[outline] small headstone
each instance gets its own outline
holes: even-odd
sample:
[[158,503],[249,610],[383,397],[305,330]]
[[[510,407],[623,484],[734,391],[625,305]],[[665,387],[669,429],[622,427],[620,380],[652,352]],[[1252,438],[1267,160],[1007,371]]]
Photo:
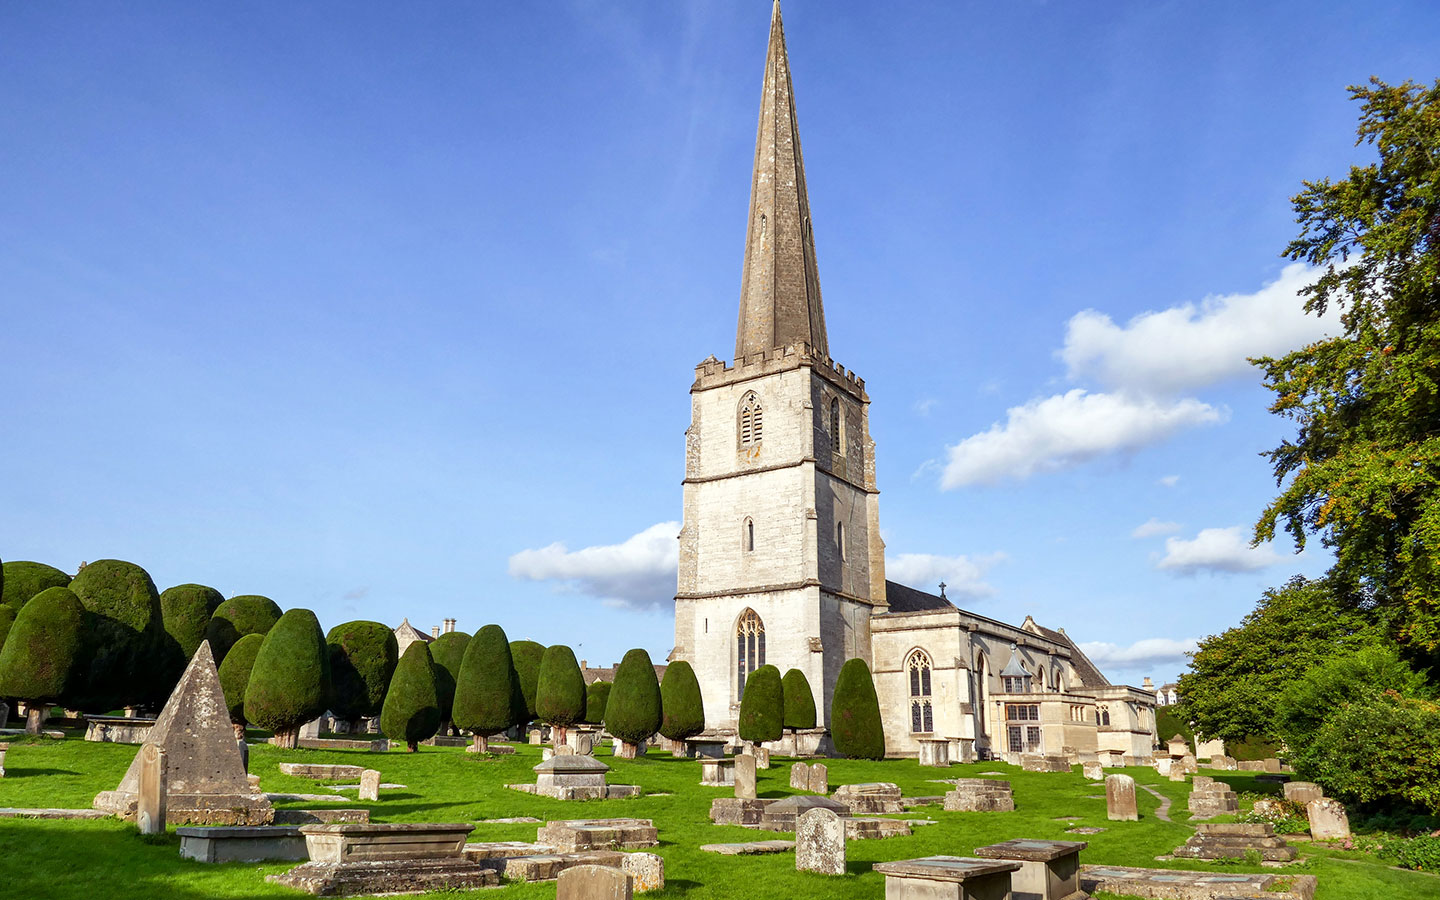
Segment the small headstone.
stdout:
[[321,732],[321,719],[318,718],[302,724],[298,737],[305,739],[319,739]]
[[1105,782],[1106,787],[1107,819],[1114,821],[1138,821],[1138,812],[1135,781],[1130,775],[1113,774],[1106,777]]
[[1253,815],[1268,819],[1280,819],[1286,815],[1285,810],[1281,802],[1275,799],[1266,797],[1255,801],[1252,808]]
[[1282,787],[1284,799],[1306,807],[1311,801],[1325,797],[1323,789],[1314,782],[1286,782]]
[[530,745],[539,745],[542,743],[541,736],[541,732],[537,729],[530,731],[528,735],[528,741]]
[[1280,773],[1282,769],[1281,761],[1277,758],[1268,758],[1263,761],[1264,771],[1271,773]]
[[1179,760],[1172,760],[1168,777],[1171,782],[1183,782],[1187,780],[1187,775],[1183,767],[1179,764]]
[[136,819],[139,833],[147,835],[165,833],[167,792],[166,777],[166,752],[154,744],[147,743],[142,746],[139,756],[140,764]]
[[1082,764],[1082,772],[1084,777],[1089,780],[1096,781],[1101,781],[1105,779],[1105,775],[1103,765],[1098,762],[1087,762]]
[[601,866],[583,865],[569,868],[561,872],[557,881],[556,900],[630,900],[633,896],[633,877],[620,869]]
[[792,789],[803,790],[809,790],[810,768],[808,764],[799,762],[792,765],[790,772],[790,785]]
[[748,753],[755,758],[757,769],[769,770],[770,766],[770,752],[768,748],[756,745],[749,749]]
[[658,854],[640,852],[625,854],[622,861],[622,870],[630,875],[634,892],[639,893],[661,890],[665,888],[664,861]]
[[796,869],[832,875],[844,875],[846,871],[845,823],[835,812],[824,808],[813,808],[801,814],[796,821]]
[[10,709],[9,705],[1,700],[0,703],[0,728],[8,727],[8,721]]
[[1233,771],[1237,769],[1237,761],[1232,757],[1221,754],[1216,754],[1211,757],[1210,764],[1210,768],[1220,770]]
[[381,774],[378,770],[368,769],[361,772],[358,799],[362,801],[378,801],[378,793],[381,782]]
[[4,766],[6,754],[9,747],[9,743],[0,743],[0,778],[3,778],[5,774],[5,770]]
[[1311,800],[1306,806],[1312,838],[1316,840],[1334,840],[1350,838],[1351,834],[1346,811],[1342,803],[1332,798],[1321,797]]
[[810,766],[809,777],[809,791],[816,793],[829,794],[828,773],[828,767],[822,763],[817,763]]
[[734,794],[736,798],[745,799],[757,799],[757,761],[755,757],[748,754],[742,754],[734,757]]

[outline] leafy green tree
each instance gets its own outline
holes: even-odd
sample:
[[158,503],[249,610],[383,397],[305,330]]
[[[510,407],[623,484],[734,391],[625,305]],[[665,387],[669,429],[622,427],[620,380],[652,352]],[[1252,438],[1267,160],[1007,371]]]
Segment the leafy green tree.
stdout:
[[279,606],[269,598],[257,595],[240,595],[224,601],[216,608],[207,627],[206,635],[218,665],[238,638],[247,634],[266,634],[281,618],[282,612]]
[[632,758],[638,754],[640,744],[650,739],[659,729],[663,719],[663,707],[659,684],[649,655],[644,649],[632,649],[626,653],[616,670],[615,679],[606,707],[604,723],[608,731],[623,743],[618,754],[623,758]]
[[161,702],[175,683],[165,680],[174,674],[167,667],[154,665],[156,658],[163,658],[165,635],[158,591],[146,570],[130,562],[105,559],[87,564],[68,585],[87,611],[85,631],[91,648],[82,685],[72,690],[75,703],[84,709],[104,711],[122,706]]
[[472,732],[476,753],[486,753],[488,736],[517,725],[519,682],[511,656],[511,646],[503,629],[499,625],[489,624],[481,628],[467,644],[456,681],[456,689],[452,712],[455,727]]
[[254,662],[246,692],[244,714],[248,721],[273,733],[276,746],[293,750],[298,744],[298,728],[323,713],[330,695],[330,655],[324,634],[314,613],[305,609],[292,609],[285,612],[265,635]]
[[218,673],[227,708],[237,739],[243,739],[245,727],[248,723],[245,714],[245,699],[255,661],[265,639],[263,635],[252,634],[243,636],[233,645],[218,669]]
[[435,666],[437,698],[441,712],[440,733],[449,735],[451,729],[456,686],[465,651],[471,638],[468,633],[457,631],[445,632],[430,645],[431,655]]
[[592,725],[601,725],[605,720],[606,708],[613,684],[602,680],[598,680],[587,686],[586,723]]
[[72,577],[57,568],[37,562],[11,560],[0,565],[0,601],[18,612],[28,600],[51,587],[67,587]]
[[586,706],[586,688],[583,676],[572,650],[567,645],[553,645],[545,650],[540,668],[537,687],[536,706],[538,718],[552,727],[552,743],[559,745],[565,743],[565,730],[583,719]]
[[1419,806],[1433,814],[1440,814],[1440,705],[1431,700],[1404,696],[1394,690],[1363,696],[1334,710],[1308,738],[1306,751],[1296,770],[1324,787],[1327,794],[1350,804],[1366,804],[1376,811],[1394,812],[1406,804]]
[[[340,719],[348,723],[351,731],[355,731],[360,720],[380,714],[399,657],[398,646],[393,630],[385,624],[367,620],[358,620],[335,626],[326,636],[330,666],[330,688],[329,709]],[[241,640],[254,636],[246,635]]]
[[1322,269],[1319,278],[1304,291],[1308,313],[1339,309],[1344,332],[1281,357],[1256,360],[1276,398],[1270,410],[1297,423],[1297,433],[1268,454],[1281,490],[1256,523],[1256,539],[1267,540],[1282,526],[1302,548],[1311,534],[1336,553],[1331,577],[1349,587],[1348,598],[1372,603],[1388,632],[1428,666],[1440,659],[1440,189],[1440,79],[1432,87],[1408,82],[1394,87],[1374,78],[1368,85],[1349,88],[1361,107],[1357,144],[1369,144],[1376,156],[1368,165],[1352,166],[1346,179],[1309,181],[1292,201],[1302,230],[1284,254]]
[[517,717],[517,724],[525,724],[537,718],[537,695],[540,667],[542,663],[545,647],[534,640],[511,641],[510,650],[513,664],[518,679],[517,683],[523,702],[523,714]]
[[66,698],[77,673],[78,663],[85,646],[84,633],[87,614],[79,599],[66,587],[52,587],[30,599],[20,611],[0,652],[0,697],[12,697],[26,701],[29,711],[26,729],[27,734],[38,734],[43,721],[46,706]]
[[742,740],[752,743],[762,743],[779,739],[783,733],[785,702],[781,672],[774,665],[765,665],[756,669],[745,680],[739,716],[739,735]]
[[218,590],[204,585],[186,584],[168,588],[159,595],[164,632],[164,654],[172,671],[166,680],[172,685],[176,683],[201,643],[204,641],[211,616],[224,599]]
[[1282,588],[1266,590],[1255,608],[1238,626],[1201,640],[1187,671],[1177,680],[1180,703],[1175,713],[1192,724],[1194,733],[1236,744],[1250,736],[1265,737],[1274,735],[1274,716],[1277,700],[1284,688],[1325,659],[1377,643],[1381,637],[1371,617],[1337,594],[1336,583],[1329,579],[1308,580],[1297,575]]
[[436,669],[427,643],[417,640],[408,647],[395,670],[381,715],[381,729],[391,740],[404,741],[409,753],[418,750],[418,743],[435,735],[441,722],[436,685]]
[[845,757],[855,759],[884,759],[885,743],[878,699],[868,665],[861,658],[852,658],[844,663],[838,676],[832,700],[830,726],[836,751]]
[[659,730],[663,736],[673,741],[684,741],[705,731],[705,717],[703,699],[697,678],[690,663],[679,659],[667,667],[661,683],[662,711],[662,723]]
[[782,682],[785,706],[784,719],[784,727],[795,730],[812,729],[816,727],[817,713],[813,692],[805,675],[802,671],[792,668],[785,673]]

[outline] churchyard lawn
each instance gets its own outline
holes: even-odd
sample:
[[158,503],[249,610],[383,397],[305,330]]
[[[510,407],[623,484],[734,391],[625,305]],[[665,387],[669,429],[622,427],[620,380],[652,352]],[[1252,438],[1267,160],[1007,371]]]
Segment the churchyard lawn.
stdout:
[[[941,795],[950,786],[930,780],[1001,772],[1013,783],[1016,811],[1004,813],[945,812],[939,805],[916,808],[897,818],[932,819],[938,824],[916,827],[911,837],[848,842],[848,876],[832,877],[794,871],[794,854],[732,857],[698,851],[701,844],[768,839],[786,836],[709,823],[710,799],[733,795],[728,788],[700,787],[700,763],[653,750],[640,761],[613,760],[608,747],[596,751],[612,768],[610,783],[642,785],[648,795],[624,800],[565,802],[506,789],[504,784],[533,782],[541,748],[521,745],[513,756],[477,758],[458,749],[422,747],[420,752],[283,751],[267,746],[253,746],[250,768],[267,792],[329,793],[319,782],[282,775],[277,764],[287,761],[357,764],[381,771],[384,781],[407,787],[381,791],[379,803],[358,803],[353,791],[338,794],[334,808],[368,806],[376,822],[474,822],[479,819],[531,816],[544,820],[609,817],[650,817],[658,828],[668,887],[655,898],[884,898],[884,879],[870,869],[877,862],[943,854],[970,855],[975,847],[1018,837],[1090,841],[1082,862],[1240,872],[1276,871],[1255,866],[1155,861],[1187,840],[1186,783],[1174,783],[1145,767],[1122,770],[1171,799],[1171,824],[1155,817],[1160,801],[1144,790],[1139,791],[1140,822],[1107,822],[1103,786],[1078,774],[1040,774],[997,763],[958,765],[946,769],[920,768],[916,762],[828,760],[831,785],[877,781],[897,782],[907,797]],[[304,895],[265,882],[263,876],[292,868],[293,863],[208,865],[181,860],[173,827],[165,836],[141,838],[132,826],[115,820],[83,821],[0,819],[0,895],[61,900],[194,900]],[[134,746],[34,739],[13,742],[0,790],[0,807],[89,808],[96,793],[116,787],[138,748]],[[1334,851],[1299,842],[1300,862],[1288,871],[1319,876],[1318,900],[1418,900],[1440,896],[1440,876],[1389,868],[1360,853]],[[471,841],[535,841],[537,825],[478,823]],[[789,796],[789,761],[777,758],[772,768],[758,773],[760,797]],[[507,885],[503,897],[554,898],[553,883]],[[1242,791],[1267,789],[1245,773],[1204,771]],[[1091,836],[1065,833],[1075,825],[1107,829]],[[316,802],[284,801],[277,808],[319,808]]]

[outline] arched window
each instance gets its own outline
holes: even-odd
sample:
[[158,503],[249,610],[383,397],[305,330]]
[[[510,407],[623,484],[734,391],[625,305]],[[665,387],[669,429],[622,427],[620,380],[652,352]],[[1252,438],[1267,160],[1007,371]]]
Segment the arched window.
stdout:
[[747,553],[755,550],[755,528],[753,519],[747,517],[744,523],[744,527],[742,537],[742,546]]
[[765,631],[763,623],[759,616],[752,609],[746,609],[740,616],[737,625],[737,693],[742,695],[748,675],[765,664]]
[[741,401],[739,413],[739,437],[741,446],[750,446],[761,442],[763,435],[762,407],[757,394],[752,391],[746,393]]
[[1106,727],[1110,726],[1110,714],[1107,706],[1100,706],[1097,710],[1097,725]]
[[923,650],[916,650],[910,656],[906,665],[909,679],[911,706],[912,733],[929,733],[933,731],[933,707],[930,699],[932,690],[931,680],[932,664],[928,655]]
[[847,556],[846,552],[844,526],[844,522],[836,522],[836,542],[840,559],[845,560]]
[[1061,669],[1057,667],[1052,672],[1053,679],[1052,681],[1053,689],[1060,692],[1064,692],[1066,690]]
[[829,408],[829,430],[832,452],[836,454],[843,454],[844,449],[842,430],[842,421],[838,399],[832,397]]

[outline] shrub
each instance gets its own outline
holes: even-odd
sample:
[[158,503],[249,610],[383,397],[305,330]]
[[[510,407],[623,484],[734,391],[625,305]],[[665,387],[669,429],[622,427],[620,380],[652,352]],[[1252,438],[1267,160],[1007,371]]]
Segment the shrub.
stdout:
[[99,560],[84,567],[68,586],[87,611],[85,628],[91,651],[82,684],[75,692],[75,702],[84,709],[107,710],[120,706],[162,701],[174,684],[166,680],[174,675],[166,665],[156,665],[157,658],[162,659],[165,638],[158,591],[146,570],[132,563],[118,560]]
[[384,702],[381,718],[381,730],[392,740],[405,742],[408,752],[415,752],[419,742],[436,735],[441,719],[436,686],[436,669],[427,643],[418,640],[409,645],[397,666]]
[[660,689],[650,657],[644,649],[634,649],[626,653],[616,671],[614,684],[607,702],[604,723],[608,731],[623,742],[634,745],[649,739],[659,730],[663,716]]
[[1304,751],[1294,756],[1297,772],[1323,786],[1327,794],[1345,802],[1393,806],[1408,802],[1440,814],[1440,704],[1389,691],[1379,696],[1362,697],[1333,710],[1316,731],[1308,735]]
[[[0,652],[0,696],[24,700],[29,704],[45,705],[67,698],[69,689],[77,673],[77,663],[84,648],[85,609],[73,592],[63,587],[52,587],[32,598],[20,611]],[[38,730],[40,719],[32,716],[34,730]]]
[[661,682],[662,718],[660,733],[670,740],[683,741],[701,733],[705,727],[705,720],[703,700],[699,684],[692,667],[687,661],[680,660],[669,665]]
[[329,652],[325,637],[313,612],[305,609],[293,609],[284,613],[266,634],[255,659],[246,692],[244,712],[247,720],[274,733],[277,745],[292,748],[296,746],[299,727],[324,712],[330,691]]
[[501,626],[490,624],[481,628],[467,644],[456,681],[456,689],[452,712],[455,727],[473,732],[477,751],[484,752],[488,735],[506,730],[517,722],[518,679],[511,657],[511,646]]
[[[380,714],[389,684],[398,662],[398,645],[392,629],[382,623],[365,620],[358,620],[336,626],[326,636],[330,666],[330,687],[329,708],[339,718],[351,723]],[[246,635],[242,640],[256,635]]]
[[1388,837],[1380,840],[1379,855],[1393,859],[1399,867],[1421,871],[1440,872],[1440,834],[1425,834],[1412,837]]
[[786,672],[782,681],[784,700],[784,727],[792,729],[812,729],[816,727],[817,713],[813,692],[805,675],[802,671],[792,668]]
[[513,664],[517,677],[517,683],[520,695],[523,699],[523,712],[516,719],[517,724],[525,724],[535,719],[538,714],[536,702],[540,667],[542,663],[545,650],[544,646],[533,640],[511,641],[510,650]]
[[267,634],[282,616],[282,611],[272,599],[258,595],[241,595],[226,600],[215,610],[207,627],[206,637],[210,642],[212,652],[218,663],[223,661],[224,656],[240,637],[247,634]]
[[0,602],[13,608],[17,612],[32,598],[50,587],[67,587],[73,579],[68,574],[51,566],[31,561],[9,561],[0,566]]
[[16,612],[13,608],[6,605],[0,604],[0,649],[3,649],[5,641],[16,617]]
[[745,680],[739,716],[739,735],[742,740],[753,743],[760,743],[777,740],[783,733],[785,703],[781,673],[774,665],[764,665],[752,672]]
[[597,680],[587,686],[586,723],[592,725],[600,725],[604,722],[607,703],[613,686],[611,682]]
[[242,727],[248,723],[244,711],[246,694],[255,661],[264,641],[264,635],[253,634],[243,636],[235,643],[218,669],[218,673],[231,723]]
[[457,682],[465,651],[471,637],[468,633],[455,631],[444,633],[429,646],[435,668],[437,699],[441,715],[441,727],[447,731],[453,715],[453,705]]
[[870,671],[863,659],[853,658],[845,662],[838,676],[832,702],[830,724],[835,749],[845,758],[881,760],[886,752],[878,699]]
[[554,645],[545,650],[539,672],[536,700],[537,715],[540,720],[560,730],[559,741],[563,742],[564,729],[583,720],[586,707],[586,688],[583,676],[572,650],[567,645]]
[[160,602],[164,640],[164,657],[171,669],[166,683],[175,684],[205,638],[209,621],[214,611],[225,600],[219,591],[211,587],[195,584],[185,584],[169,588],[160,594]]

